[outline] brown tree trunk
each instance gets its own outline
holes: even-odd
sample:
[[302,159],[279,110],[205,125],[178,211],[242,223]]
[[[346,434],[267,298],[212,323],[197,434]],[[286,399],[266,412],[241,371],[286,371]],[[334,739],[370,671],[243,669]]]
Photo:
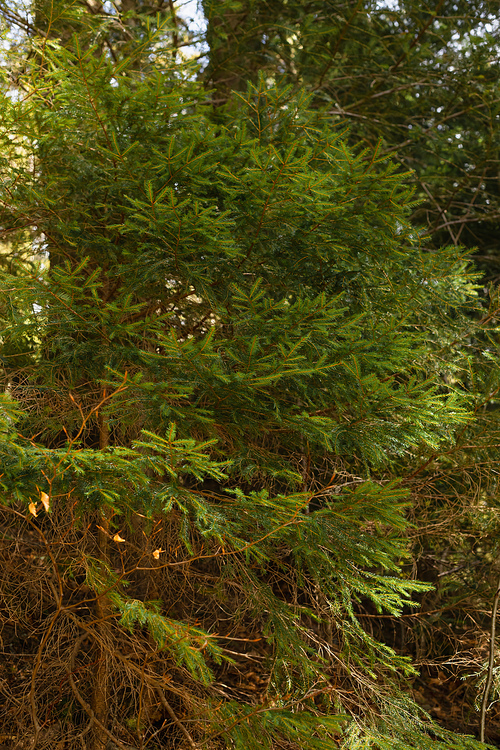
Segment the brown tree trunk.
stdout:
[[[97,661],[92,698],[92,709],[97,720],[100,724],[107,728],[108,721],[109,689],[109,650],[112,638],[111,627],[111,618],[112,612],[109,600],[106,593],[96,597],[95,610],[97,622],[96,627],[100,637],[98,648]],[[97,531],[97,539],[99,556],[103,563],[103,570],[109,565],[109,513],[108,509],[103,509],[100,514],[99,525]],[[89,750],[106,750],[108,737],[99,725],[95,722]],[[109,443],[109,429],[105,415],[101,411],[99,415],[99,450],[105,449]],[[106,397],[106,391],[102,392],[102,398]]]

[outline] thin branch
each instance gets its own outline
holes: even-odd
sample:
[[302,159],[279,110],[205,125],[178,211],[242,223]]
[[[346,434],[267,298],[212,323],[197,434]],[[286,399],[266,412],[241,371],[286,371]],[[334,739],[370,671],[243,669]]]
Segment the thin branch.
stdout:
[[72,673],[74,670],[74,664],[77,653],[83,640],[88,636],[82,635],[76,641],[72,651],[70,664],[70,668],[67,672],[68,680],[75,697],[89,717],[92,723],[96,725],[120,750],[130,750],[130,746],[126,746],[99,721],[90,705],[85,700],[79,691],[73,678]]
[[167,700],[162,689],[157,685],[156,690],[162,704],[172,720],[182,733],[184,735],[192,750],[198,750],[198,745],[196,744],[186,728],[178,718],[170,705]]
[[446,226],[451,237],[454,245],[457,246],[458,244],[458,238],[454,234],[450,226],[450,222],[447,222],[446,216],[446,212],[439,204],[436,199],[432,194],[427,187],[426,183],[422,181],[420,184],[427,195],[434,204],[445,223],[441,226]]
[[440,0],[433,14],[430,14],[429,18],[409,46],[407,50],[405,50],[394,64],[390,68],[389,70],[392,74],[396,70],[404,59],[408,57],[409,52],[414,48],[424,35],[433,22],[436,20],[443,4],[444,4],[444,0]]
[[500,594],[500,579],[494,597],[491,620],[490,641],[490,647],[488,668],[487,677],[485,685],[481,708],[480,725],[480,741],[484,743],[485,739],[485,727],[488,699],[493,678],[493,674],[495,654],[495,641],[496,619]]
[[330,55],[330,58],[320,75],[318,84],[313,90],[315,91],[321,88],[325,77],[328,71],[331,67],[334,61],[342,41],[347,31],[352,24],[355,17],[359,12],[361,7],[361,0],[358,0],[353,12],[350,17],[346,22],[338,37],[334,48]]

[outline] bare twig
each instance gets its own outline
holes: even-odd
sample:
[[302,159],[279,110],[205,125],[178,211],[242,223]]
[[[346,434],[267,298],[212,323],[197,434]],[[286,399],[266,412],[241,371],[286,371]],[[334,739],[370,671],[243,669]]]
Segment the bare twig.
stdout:
[[82,635],[76,641],[72,651],[69,671],[67,671],[68,680],[75,697],[89,717],[92,723],[96,725],[120,750],[130,750],[130,746],[126,746],[99,721],[90,705],[85,700],[79,691],[74,680],[72,673],[74,670],[76,654],[77,654],[83,640],[88,636]]
[[481,708],[480,725],[480,741],[484,743],[486,714],[489,694],[493,678],[493,674],[495,654],[495,641],[496,619],[500,594],[500,580],[499,580],[494,598],[491,620],[490,641],[490,647],[488,668],[487,677],[485,685]]
[[165,695],[162,689],[157,685],[156,690],[162,704],[172,720],[176,725],[185,737],[190,747],[194,750],[198,750],[198,747],[191,736],[188,731],[178,718],[170,705],[166,699]]

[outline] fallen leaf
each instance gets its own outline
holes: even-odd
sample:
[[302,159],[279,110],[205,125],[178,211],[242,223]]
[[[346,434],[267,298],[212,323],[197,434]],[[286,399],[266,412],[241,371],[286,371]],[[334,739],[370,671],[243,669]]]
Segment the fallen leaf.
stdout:
[[35,517],[37,517],[36,504],[32,502],[31,502],[28,507],[30,513]]
[[44,492],[41,492],[40,498],[46,512],[48,512],[50,507],[50,498],[48,494]]
[[156,549],[152,554],[155,559],[158,560],[160,556],[161,552],[162,553],[166,551],[162,549]]
[[114,542],[125,542],[125,539],[121,537],[117,532],[112,538]]

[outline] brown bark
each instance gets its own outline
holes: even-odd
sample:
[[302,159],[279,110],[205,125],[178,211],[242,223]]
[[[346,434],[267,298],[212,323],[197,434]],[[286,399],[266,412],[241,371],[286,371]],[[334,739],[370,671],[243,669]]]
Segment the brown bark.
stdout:
[[[97,596],[95,610],[97,621],[97,629],[100,635],[100,643],[98,647],[97,665],[92,696],[92,709],[98,723],[94,724],[90,750],[106,750],[108,737],[105,731],[108,723],[109,663],[109,648],[112,636],[110,623],[112,612],[109,600],[106,593]],[[101,511],[97,533],[99,556],[103,563],[104,570],[109,564],[109,510],[105,508]],[[105,415],[101,411],[99,415],[99,450],[105,449],[109,443],[109,429]],[[105,389],[102,394],[102,400],[106,397]]]

